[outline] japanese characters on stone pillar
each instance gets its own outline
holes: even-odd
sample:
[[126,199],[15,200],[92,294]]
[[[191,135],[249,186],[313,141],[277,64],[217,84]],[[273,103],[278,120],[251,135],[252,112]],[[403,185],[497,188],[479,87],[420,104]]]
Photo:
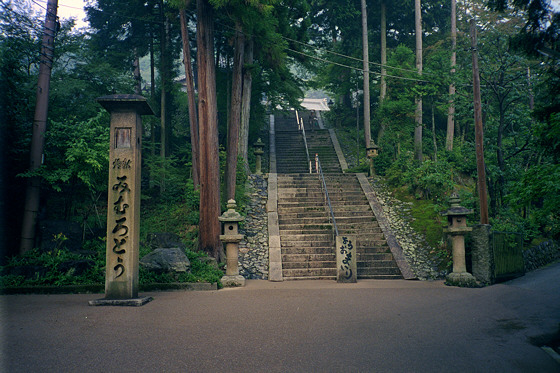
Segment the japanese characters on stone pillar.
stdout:
[[337,282],[342,283],[357,283],[357,268],[356,245],[356,240],[354,236],[336,236],[336,250],[337,272]]
[[98,98],[97,101],[111,114],[110,131],[110,145],[108,199],[106,265],[105,300],[110,304],[116,304],[120,301],[138,299],[139,240],[141,163],[141,146],[142,128],[141,115],[154,115],[152,110],[144,97],[135,95],[112,95]]

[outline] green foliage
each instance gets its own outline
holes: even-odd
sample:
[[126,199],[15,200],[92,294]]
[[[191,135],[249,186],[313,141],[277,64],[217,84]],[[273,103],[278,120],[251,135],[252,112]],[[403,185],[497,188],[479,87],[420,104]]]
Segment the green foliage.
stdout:
[[191,264],[191,271],[182,273],[157,273],[149,271],[142,267],[139,270],[139,280],[140,284],[160,283],[195,283],[199,282],[212,283],[217,283],[221,286],[220,280],[223,275],[222,271],[213,267],[208,263],[200,259],[207,256],[206,254],[196,251],[186,250],[185,252]]
[[46,136],[46,149],[45,154],[46,162],[35,172],[29,172],[19,175],[24,177],[41,176],[55,191],[62,191],[63,186],[71,182],[77,180],[92,192],[105,189],[108,176],[109,150],[109,135],[108,114],[100,112],[97,116],[86,121],[67,123],[51,122],[50,128]]
[[[51,285],[58,286],[82,284],[98,284],[104,282],[104,257],[105,251],[98,246],[98,254],[95,258],[85,257],[81,255],[70,252],[64,248],[57,249],[52,251],[43,252],[38,249],[31,250],[20,256],[10,258],[5,266],[2,267],[0,282],[0,287],[27,286],[40,286]],[[65,272],[61,272],[60,268],[62,268],[65,263],[89,259],[91,263],[90,267],[77,277],[72,268]],[[22,275],[6,274],[11,272],[18,267],[26,267],[36,270],[35,276],[31,278],[26,278]]]

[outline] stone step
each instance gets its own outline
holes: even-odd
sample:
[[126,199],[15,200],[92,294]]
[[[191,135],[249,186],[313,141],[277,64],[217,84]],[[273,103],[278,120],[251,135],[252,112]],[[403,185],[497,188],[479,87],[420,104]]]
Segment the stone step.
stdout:
[[392,262],[393,261],[393,257],[391,253],[380,252],[378,253],[370,253],[366,254],[357,252],[357,258],[358,266],[362,266],[362,267],[366,266],[364,262],[370,263],[368,262],[388,261]]
[[[299,262],[299,263],[304,262],[316,261],[327,262],[336,262],[336,256],[334,252],[331,254],[286,254],[282,255],[282,263]],[[379,254],[382,255],[384,254]]]
[[380,275],[387,276],[385,275],[397,276],[401,276],[398,278],[402,278],[402,276],[398,267],[397,266],[391,267],[386,267],[364,268],[359,268],[358,271],[358,276],[376,276]]
[[373,249],[385,246],[387,246],[386,240],[384,238],[379,240],[361,240],[359,234],[357,237],[357,248],[363,248],[364,250]]
[[287,262],[283,261],[282,266],[283,270],[286,269],[331,269],[336,268],[336,261],[317,261],[310,261],[294,262],[289,261]]
[[337,278],[334,276],[305,276],[299,277],[295,276],[289,277],[284,277],[283,275],[283,280],[286,281],[290,281],[309,280],[334,280]]
[[304,254],[308,255],[313,254],[332,254],[334,251],[334,245],[326,247],[281,247],[281,255]]
[[[321,196],[304,198],[296,197],[279,197],[278,204],[294,203],[298,204],[304,202],[308,204],[318,204],[323,203],[325,197]],[[343,202],[346,204],[356,204],[360,205],[365,203],[363,202],[367,200],[365,196],[360,197],[358,196],[328,196],[331,201],[331,205],[334,202]]]
[[329,227],[328,230],[316,229],[309,229],[305,228],[301,229],[288,229],[280,228],[280,234],[283,235],[291,235],[310,234],[310,235],[317,234],[322,234],[325,232],[330,232],[328,233],[332,235],[334,234],[331,227]]
[[300,213],[280,212],[279,210],[278,216],[279,214],[279,218],[288,219],[296,219],[308,217],[322,217],[326,216],[327,213],[323,207],[323,211],[308,211]]
[[374,275],[368,274],[361,274],[359,269],[358,272],[358,277],[357,275],[358,280],[372,279],[379,280],[402,280],[403,278],[402,274],[388,275],[378,274]]
[[377,221],[369,222],[358,223],[354,222],[345,222],[341,221],[337,221],[337,224],[339,231],[348,234],[351,232],[357,231],[361,232],[369,229],[369,227],[375,228],[379,228],[379,224]]
[[311,278],[332,279],[336,278],[336,268],[335,267],[331,268],[316,268],[294,269],[282,269],[283,278],[287,279],[294,278],[292,279],[303,278],[307,279]]
[[[371,270],[372,272],[375,270],[382,269],[382,271],[388,271],[389,269],[393,269],[398,268],[391,255],[390,259],[380,260],[376,259],[373,261],[368,261],[358,260],[357,265],[358,269],[367,270]],[[386,274],[388,273],[383,273]]]
[[284,233],[286,232],[281,232],[280,236],[282,241],[287,242],[301,241],[312,242],[320,242],[327,241],[329,245],[332,244],[333,235],[330,231],[326,231],[318,234],[311,234],[289,235]]
[[280,239],[281,247],[284,248],[313,248],[320,247],[318,248],[329,247],[334,247],[334,243],[330,240],[320,240],[314,241],[302,240],[298,240],[284,239],[281,234]]
[[357,253],[365,255],[369,254],[390,253],[391,253],[390,249],[385,242],[383,244],[376,246],[371,245],[369,246],[361,246],[363,247],[358,246],[357,249]]

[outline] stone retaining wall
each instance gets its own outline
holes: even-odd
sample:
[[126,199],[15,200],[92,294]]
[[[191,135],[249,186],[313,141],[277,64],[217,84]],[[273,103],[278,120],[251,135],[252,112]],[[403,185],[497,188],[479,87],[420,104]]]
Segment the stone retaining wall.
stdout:
[[267,179],[262,175],[248,175],[247,187],[249,198],[247,213],[244,224],[240,231],[245,237],[239,244],[239,274],[248,279],[268,279],[268,218],[266,208],[268,193],[267,191],[268,185]]
[[530,249],[524,251],[523,254],[525,266],[525,271],[528,272],[553,262],[560,259],[560,247],[557,242],[551,240],[544,242],[539,245],[535,246]]
[[443,278],[447,273],[446,271],[438,271],[438,265],[430,254],[434,249],[426,242],[425,238],[411,227],[410,223],[413,219],[411,215],[411,203],[401,201],[393,197],[387,186],[378,177],[372,178],[367,178],[374,189],[377,199],[381,205],[389,226],[402,249],[406,260],[413,271],[419,279],[424,280]]

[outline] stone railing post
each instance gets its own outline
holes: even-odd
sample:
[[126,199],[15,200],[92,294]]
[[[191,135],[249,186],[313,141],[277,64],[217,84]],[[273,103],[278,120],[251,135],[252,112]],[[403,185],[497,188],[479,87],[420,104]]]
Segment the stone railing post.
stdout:
[[236,205],[235,200],[230,199],[227,204],[228,210],[221,215],[218,219],[223,223],[223,233],[220,237],[220,239],[226,246],[226,265],[227,263],[226,274],[221,278],[222,285],[231,287],[236,286],[245,286],[245,278],[239,274],[238,263],[239,242],[243,239],[243,235],[238,233],[238,228],[239,222],[245,220],[239,213],[235,211]]
[[110,129],[110,147],[107,226],[106,267],[105,299],[90,301],[90,305],[142,305],[150,301],[151,297],[138,298],[139,278],[139,233],[141,182],[141,149],[142,127],[141,115],[154,115],[152,110],[144,97],[135,95],[112,95],[98,98],[97,101],[111,114]]

